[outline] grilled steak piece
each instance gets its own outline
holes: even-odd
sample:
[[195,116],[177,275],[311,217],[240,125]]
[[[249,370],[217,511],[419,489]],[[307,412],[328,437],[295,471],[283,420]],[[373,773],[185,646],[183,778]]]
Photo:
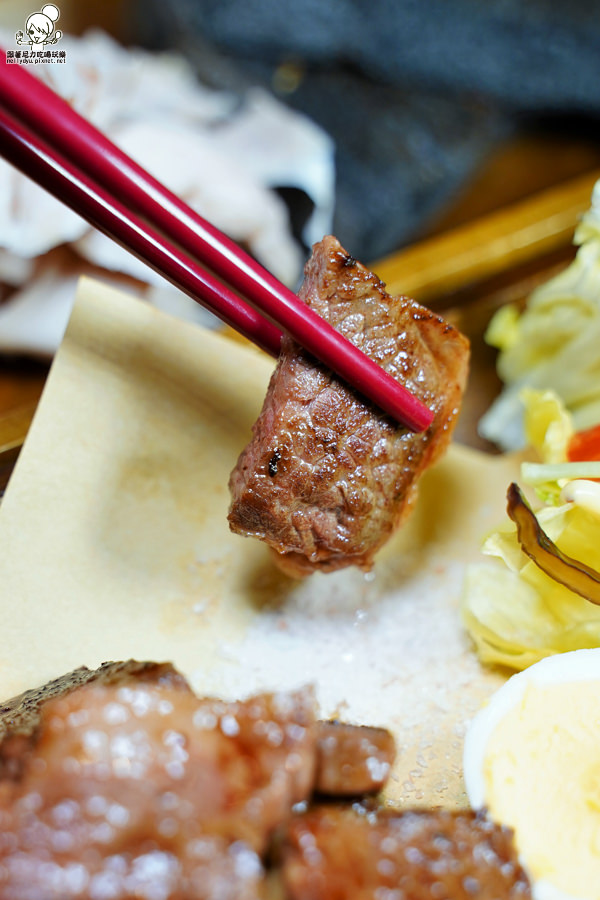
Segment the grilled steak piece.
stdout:
[[83,666],[49,682],[39,688],[30,689],[15,697],[0,704],[0,742],[8,735],[13,736],[17,735],[32,736],[39,723],[41,706],[49,700],[68,693],[78,687],[91,682],[109,684],[149,682],[190,691],[189,685],[183,676],[169,663],[143,662],[131,659],[126,661],[103,663],[99,668],[92,670]]
[[389,775],[395,756],[395,744],[392,735],[385,729],[363,726],[350,725],[336,721],[320,721],[318,725],[317,738],[317,767],[315,785],[316,792],[337,797],[354,797],[375,793],[381,790]]
[[83,900],[94,898],[157,900],[254,900],[262,895],[263,875],[261,856],[266,852],[272,831],[289,818],[293,804],[309,798],[314,779],[317,740],[311,691],[259,696],[238,704],[199,698],[179,685],[133,678],[115,683],[90,682],[41,704],[33,736],[5,736],[5,746],[16,740],[24,757],[17,777],[0,780],[0,897],[4,900]]
[[[130,662],[106,664],[94,671],[83,668],[2,705],[0,747],[5,759],[0,774],[0,899],[7,900],[261,900],[274,895],[290,900],[373,900],[400,895],[407,900],[430,898],[524,900],[530,896],[527,880],[516,859],[510,834],[474,812],[398,811],[359,804],[314,807],[299,815],[315,791],[345,797],[380,789],[394,760],[394,741],[386,730],[317,720],[311,690],[262,695],[238,702],[197,698],[181,675],[169,664]],[[265,877],[264,859],[278,866]]]
[[232,531],[264,540],[276,551],[280,566],[290,574],[303,575],[317,570],[332,571],[352,564],[370,570],[375,552],[384,544],[413,504],[418,477],[446,450],[458,413],[467,375],[469,350],[467,339],[443,319],[407,298],[391,298],[378,278],[346,253],[334,237],[327,237],[314,247],[299,294],[301,299],[423,401],[436,415],[428,431],[415,435],[380,413],[287,338],[283,340],[281,354],[251,439],[230,477],[231,504],[228,518]]
[[483,816],[469,811],[453,812],[439,810],[397,811],[359,811],[354,807],[320,807],[295,818],[289,827],[282,851],[282,875],[286,900],[375,900],[386,897],[407,900],[431,900],[435,898],[459,900],[524,900],[531,897],[528,879],[518,862],[511,831],[493,824]]
[[[81,667],[38,688],[29,690],[0,704],[0,780],[8,778],[18,779],[27,758],[27,751],[35,745],[43,705],[50,700],[63,696],[83,685],[92,683],[109,685],[150,684],[191,692],[191,688],[183,676],[169,663],[141,662],[131,659],[123,662],[105,662],[97,670]],[[358,796],[379,792],[387,778],[395,757],[395,748],[393,736],[386,729],[353,725],[336,721],[319,720],[315,725],[316,754],[314,780],[311,790],[332,796]]]
[[0,778],[18,778],[26,757],[26,751],[34,743],[43,705],[50,700],[65,695],[80,686],[93,682],[103,684],[150,683],[190,692],[188,681],[169,663],[141,662],[131,659],[127,661],[107,662],[93,671],[83,666],[37,688],[28,690],[12,699],[0,704]]
[[382,729],[316,721],[312,690],[263,695],[239,703],[196,697],[183,677],[171,665],[131,661],[105,664],[95,671],[82,667],[36,690],[28,691],[0,706],[0,899],[12,900],[260,900],[266,892],[263,861],[270,848],[272,835],[289,821],[295,804],[309,801],[314,790],[342,796],[379,790],[394,759],[392,735]]

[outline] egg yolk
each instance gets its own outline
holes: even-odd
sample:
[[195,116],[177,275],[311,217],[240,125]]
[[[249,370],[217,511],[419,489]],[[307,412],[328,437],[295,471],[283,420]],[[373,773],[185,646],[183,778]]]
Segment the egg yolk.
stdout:
[[523,862],[534,881],[543,880],[571,896],[600,900],[600,683],[596,681],[579,681],[575,683],[551,684],[531,684],[518,704],[497,725],[487,745],[484,772],[487,801],[492,818],[514,828],[516,843]]

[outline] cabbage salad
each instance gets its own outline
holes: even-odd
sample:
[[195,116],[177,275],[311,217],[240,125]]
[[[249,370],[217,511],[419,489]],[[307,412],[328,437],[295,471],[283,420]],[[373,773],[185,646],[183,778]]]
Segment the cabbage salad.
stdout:
[[[496,561],[473,564],[467,568],[462,605],[463,620],[474,641],[481,660],[487,663],[522,669],[548,655],[583,648],[600,647],[600,606],[549,575],[524,552],[514,524],[509,519],[485,540],[482,552]],[[520,390],[518,401],[526,440],[537,452],[541,462],[522,463],[520,481],[542,506],[536,513],[537,521],[550,541],[576,565],[578,560],[600,580],[600,425],[585,431],[576,430],[576,418],[554,391]],[[597,327],[600,341],[600,273],[599,269]],[[600,359],[599,342],[595,354]]]
[[506,450],[517,449],[525,445],[521,392],[524,385],[538,390],[551,389],[559,395],[572,417],[574,426],[579,431],[600,422],[600,182],[597,182],[592,195],[591,208],[586,212],[576,230],[574,240],[578,248],[574,261],[562,272],[532,292],[523,313],[513,304],[500,309],[492,319],[486,334],[486,341],[498,349],[498,372],[505,385],[503,391],[480,422],[480,433]]

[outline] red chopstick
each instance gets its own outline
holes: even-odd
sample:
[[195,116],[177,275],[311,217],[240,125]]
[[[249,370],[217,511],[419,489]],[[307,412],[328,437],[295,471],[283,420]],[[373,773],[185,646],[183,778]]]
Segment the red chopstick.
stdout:
[[[422,431],[432,423],[433,413],[385,371],[329,325],[230,240],[137,165],[53,91],[18,64],[7,64],[5,53],[0,50],[0,151],[6,158],[106,234],[143,259],[172,282],[262,347],[275,353],[279,343],[278,327],[292,336],[304,348],[386,412],[412,430]],[[207,266],[251,304],[250,306],[202,267]]]
[[127,208],[29,131],[0,108],[0,155],[78,213],[91,224],[125,248],[194,299],[203,298],[203,304],[213,313],[272,355],[278,355],[282,332],[191,259],[176,246],[169,245],[160,234],[141,220],[137,220]]

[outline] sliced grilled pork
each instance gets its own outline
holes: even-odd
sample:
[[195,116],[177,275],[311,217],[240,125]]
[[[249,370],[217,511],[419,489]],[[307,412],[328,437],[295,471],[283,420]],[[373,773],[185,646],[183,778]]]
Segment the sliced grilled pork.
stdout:
[[458,413],[467,375],[469,349],[467,339],[443,319],[409,299],[389,297],[381,280],[346,253],[334,237],[327,237],[313,248],[300,292],[301,299],[423,401],[435,414],[433,423],[425,433],[413,434],[376,410],[291,341],[286,338],[250,443],[243,451],[230,478],[231,504],[228,521],[233,532],[265,540],[276,552],[280,565],[291,574],[308,574],[316,570],[331,571],[353,564],[369,570],[377,550],[384,544],[413,504],[418,477],[446,450]]

